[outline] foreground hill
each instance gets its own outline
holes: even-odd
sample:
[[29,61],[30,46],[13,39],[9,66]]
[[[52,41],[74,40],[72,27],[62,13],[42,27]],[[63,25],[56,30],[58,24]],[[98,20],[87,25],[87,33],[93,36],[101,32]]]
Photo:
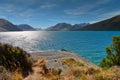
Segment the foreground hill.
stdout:
[[79,30],[120,30],[120,15],[113,17],[109,19],[104,20],[96,23],[92,24],[89,25],[78,29]]
[[48,28],[45,30],[54,31],[70,31],[80,29],[78,28],[83,27],[87,25],[88,25],[88,23],[84,23],[72,25],[67,23],[59,23],[54,26]]
[[37,29],[35,29],[31,26],[27,24],[19,24],[21,25],[17,25],[17,27],[24,31],[35,31]]
[[19,29],[18,27],[7,20],[3,19],[0,19],[0,31],[21,31],[20,27]]

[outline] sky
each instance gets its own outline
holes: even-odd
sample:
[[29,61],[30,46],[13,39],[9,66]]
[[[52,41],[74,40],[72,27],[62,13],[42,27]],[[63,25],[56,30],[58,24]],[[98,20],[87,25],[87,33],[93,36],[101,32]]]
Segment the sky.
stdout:
[[62,23],[63,22],[73,24],[88,23],[92,23],[106,19],[120,14],[120,0],[0,0],[0,18],[2,18],[6,19],[15,24],[28,24],[34,27],[39,28],[44,28],[52,26],[58,23]]

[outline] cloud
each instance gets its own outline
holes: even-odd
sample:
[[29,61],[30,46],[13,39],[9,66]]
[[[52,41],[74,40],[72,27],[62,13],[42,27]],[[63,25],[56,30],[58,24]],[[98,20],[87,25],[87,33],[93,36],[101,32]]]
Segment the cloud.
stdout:
[[20,11],[22,12],[18,13],[18,17],[19,16],[23,18],[29,18],[33,16],[33,14],[35,14],[34,10],[32,9],[28,9],[24,11]]
[[5,12],[9,13],[14,11],[15,9],[14,5],[10,4],[7,4],[0,6],[0,10],[1,12]]
[[13,15],[11,16],[16,16],[24,18],[28,18],[32,16],[34,11],[33,9],[27,9],[23,10],[25,9],[21,7],[22,8],[15,7],[15,5],[9,4],[5,4],[1,6],[0,7],[0,11],[2,14]]
[[111,12],[109,12],[102,15],[105,17],[112,17],[118,15],[120,15],[120,10],[115,11]]
[[72,9],[64,10],[65,14],[73,15],[77,15],[86,14],[90,9],[94,8],[94,6],[88,5],[84,6],[81,6],[75,9]]
[[[97,1],[88,2],[90,3],[83,4],[74,9],[70,9],[64,10],[64,13],[67,14],[71,15],[75,15],[88,14],[89,13],[90,14],[94,12],[94,10],[91,10],[99,6],[110,2],[111,1],[113,0],[95,0]],[[96,10],[95,9],[95,11],[96,11]]]
[[6,16],[0,16],[0,18],[2,18],[6,19]]
[[44,4],[39,7],[41,8],[48,8],[46,9],[51,8],[52,8],[58,5],[55,4]]
[[116,10],[118,11],[109,12],[99,15],[99,19],[89,22],[91,23],[95,23],[103,20],[108,19],[117,15],[120,15],[120,10]]

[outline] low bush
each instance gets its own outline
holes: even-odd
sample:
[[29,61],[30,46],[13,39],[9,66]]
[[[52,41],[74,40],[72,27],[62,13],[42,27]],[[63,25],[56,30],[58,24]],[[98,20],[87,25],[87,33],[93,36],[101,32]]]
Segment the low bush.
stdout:
[[17,71],[15,70],[20,69],[22,71],[27,72],[32,70],[31,67],[32,69],[33,58],[29,55],[31,54],[29,54],[25,51],[18,47],[14,47],[8,44],[1,44],[0,42],[0,65],[6,68],[7,70],[12,71]]
[[107,55],[106,58],[105,58],[101,61],[100,66],[104,68],[109,68],[113,66],[117,66],[115,65],[120,66],[120,36],[115,36],[117,37],[113,37],[113,41],[111,46],[107,47],[106,50]]

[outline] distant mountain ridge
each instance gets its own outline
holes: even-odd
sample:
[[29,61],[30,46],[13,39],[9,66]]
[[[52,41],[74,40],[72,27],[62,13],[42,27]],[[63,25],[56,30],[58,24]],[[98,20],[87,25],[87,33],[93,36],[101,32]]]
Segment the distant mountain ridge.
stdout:
[[55,31],[68,30],[72,27],[72,25],[67,23],[59,23],[54,26],[47,28],[47,30]]
[[7,20],[3,19],[0,19],[0,31],[21,31],[20,27],[19,29],[18,27]]
[[60,30],[64,31],[68,30],[66,31],[73,31],[71,30],[75,31],[78,30],[76,31],[83,30],[89,30],[93,31],[91,30],[98,31],[105,31],[103,30],[110,31],[114,30],[112,31],[116,30],[120,30],[120,15],[118,15],[116,16],[111,18],[101,21],[91,24],[87,23],[84,23],[72,25],[67,23],[59,23],[54,26],[47,28],[47,30],[54,31],[62,31]]
[[27,24],[19,24],[21,25],[17,25],[17,27],[24,31],[35,31],[37,29],[35,29],[31,26]]
[[89,24],[90,23],[84,23],[72,25],[67,23],[59,23],[54,26],[48,28],[45,30],[54,31],[67,31],[76,30],[80,28],[81,27],[83,27]]
[[74,24],[71,29],[72,30],[78,30],[80,28],[84,27],[91,24],[87,23],[81,23],[79,24]]
[[[102,21],[91,24],[87,23],[76,24],[72,25],[68,23],[59,23],[44,30],[51,31],[74,31],[78,30],[76,31],[83,30],[91,30],[98,31],[102,31],[107,30],[105,31],[116,30],[120,30],[120,15],[113,17]],[[36,29],[31,26],[26,24],[16,25],[7,20],[3,19],[0,19],[0,31],[27,31],[42,30],[38,28],[39,29]]]
[[99,30],[103,31],[101,30],[108,30],[106,31],[113,30],[120,30],[120,15],[113,17],[109,19],[104,20],[99,22],[88,25],[84,27],[77,29],[80,30],[95,30],[95,31]]
[[23,31],[34,30],[36,30],[29,25],[25,24],[20,25],[16,25],[5,19],[0,19],[0,32],[3,31]]

